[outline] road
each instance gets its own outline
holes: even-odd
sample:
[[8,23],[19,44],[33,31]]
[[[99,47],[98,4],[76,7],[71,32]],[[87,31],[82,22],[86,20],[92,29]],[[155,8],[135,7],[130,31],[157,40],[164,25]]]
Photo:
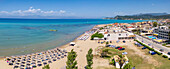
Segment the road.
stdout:
[[[164,53],[170,52],[170,48],[168,48],[156,43],[151,40],[144,38],[138,35],[136,35],[136,39],[140,41],[141,43],[143,38],[143,43],[144,43],[151,47],[152,48],[159,50],[162,49],[164,50]],[[151,45],[148,45],[149,44]]]

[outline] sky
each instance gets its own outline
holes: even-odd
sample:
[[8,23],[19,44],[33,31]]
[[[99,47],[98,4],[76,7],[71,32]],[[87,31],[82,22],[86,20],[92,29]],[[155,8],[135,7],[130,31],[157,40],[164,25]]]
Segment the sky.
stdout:
[[117,15],[130,15],[144,13],[170,13],[170,0],[0,0],[0,18],[57,18],[57,19],[67,18],[71,19],[72,18],[98,18],[109,17],[113,17]]

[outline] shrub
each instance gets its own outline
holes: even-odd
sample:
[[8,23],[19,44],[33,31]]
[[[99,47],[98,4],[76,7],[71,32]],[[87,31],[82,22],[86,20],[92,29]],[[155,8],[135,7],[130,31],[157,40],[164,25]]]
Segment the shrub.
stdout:
[[102,27],[98,30],[101,30],[105,28]]
[[170,61],[170,58],[169,59]]
[[162,46],[166,46],[168,44],[165,43],[163,44],[162,45]]
[[130,69],[131,67],[130,63],[126,64],[123,68],[124,69]]
[[156,22],[154,22],[153,25],[153,27],[157,27],[158,23]]
[[113,63],[114,62],[110,61],[109,64],[112,65]]
[[50,69],[49,64],[47,65],[46,65],[41,69]]
[[103,34],[99,34],[98,32],[96,33],[91,36],[91,40],[95,39],[94,38],[94,37],[103,38],[105,36]]
[[115,65],[115,62],[113,58],[112,63],[113,61],[113,65]]
[[146,45],[142,43],[137,40],[134,41],[136,41],[142,45],[148,48],[149,50],[154,51],[154,49],[149,47],[149,46]]
[[90,49],[89,50],[87,56],[86,54],[87,62],[86,69],[92,69],[92,67],[91,67],[93,63],[93,57],[92,50],[93,52],[92,48]]
[[77,56],[76,52],[72,49],[70,53],[69,51],[68,54],[66,64],[66,66],[67,64],[66,69],[78,69],[78,66],[76,66],[77,64],[76,58]]
[[121,58],[124,56],[121,55],[117,55]]
[[168,56],[164,55],[161,57],[168,58]]
[[153,51],[155,52],[159,55],[163,54],[157,51]]
[[110,43],[108,42],[107,40],[106,45]]

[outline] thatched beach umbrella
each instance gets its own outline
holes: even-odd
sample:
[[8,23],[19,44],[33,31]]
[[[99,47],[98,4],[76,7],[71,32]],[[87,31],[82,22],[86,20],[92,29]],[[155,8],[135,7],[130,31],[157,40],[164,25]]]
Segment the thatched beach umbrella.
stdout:
[[13,65],[13,63],[11,62],[9,62],[9,65]]
[[49,59],[48,63],[52,63],[51,59],[50,61]]
[[15,63],[15,65],[19,65],[21,63]]
[[20,62],[23,64],[25,64],[25,62]]
[[61,56],[61,58],[64,58],[64,56]]
[[36,64],[33,64],[32,67],[35,68],[37,67]]
[[41,63],[41,61],[37,61],[37,63]]
[[16,65],[13,67],[14,69],[20,67]]
[[56,59],[53,59],[53,61],[56,61]]
[[24,67],[26,65],[20,65],[20,67]]
[[40,63],[38,64],[36,65],[38,66],[42,66],[42,64]]
[[43,62],[44,65],[48,64],[46,63],[48,62]]
[[20,58],[19,60],[16,61],[21,62]]
[[57,59],[60,59],[58,56]]
[[25,64],[28,66],[32,65],[28,63],[29,64]]

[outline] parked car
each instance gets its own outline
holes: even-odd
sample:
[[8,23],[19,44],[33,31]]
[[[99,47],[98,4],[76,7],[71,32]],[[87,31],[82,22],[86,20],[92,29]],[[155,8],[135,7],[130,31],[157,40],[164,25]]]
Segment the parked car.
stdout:
[[121,47],[119,48],[117,49],[119,50],[123,48]]
[[160,49],[159,51],[164,52],[164,49]]
[[117,49],[121,47],[119,46],[117,47],[114,48]]
[[147,44],[150,46],[152,44]]
[[156,53],[157,52],[152,52],[151,55],[155,55]]
[[141,49],[146,49],[148,47],[144,47]]
[[149,51],[149,52],[151,55],[155,55],[157,53],[153,51]]
[[139,44],[136,46],[140,47],[143,45]]
[[110,47],[112,45],[106,45],[106,47]]
[[126,55],[127,53],[128,52],[123,52],[122,55]]
[[170,55],[170,52],[166,53],[169,55]]
[[118,49],[121,50],[125,50],[125,48],[120,48],[122,49]]
[[126,43],[126,41],[123,41],[123,43]]
[[110,46],[108,46],[114,48],[116,46],[112,45]]

